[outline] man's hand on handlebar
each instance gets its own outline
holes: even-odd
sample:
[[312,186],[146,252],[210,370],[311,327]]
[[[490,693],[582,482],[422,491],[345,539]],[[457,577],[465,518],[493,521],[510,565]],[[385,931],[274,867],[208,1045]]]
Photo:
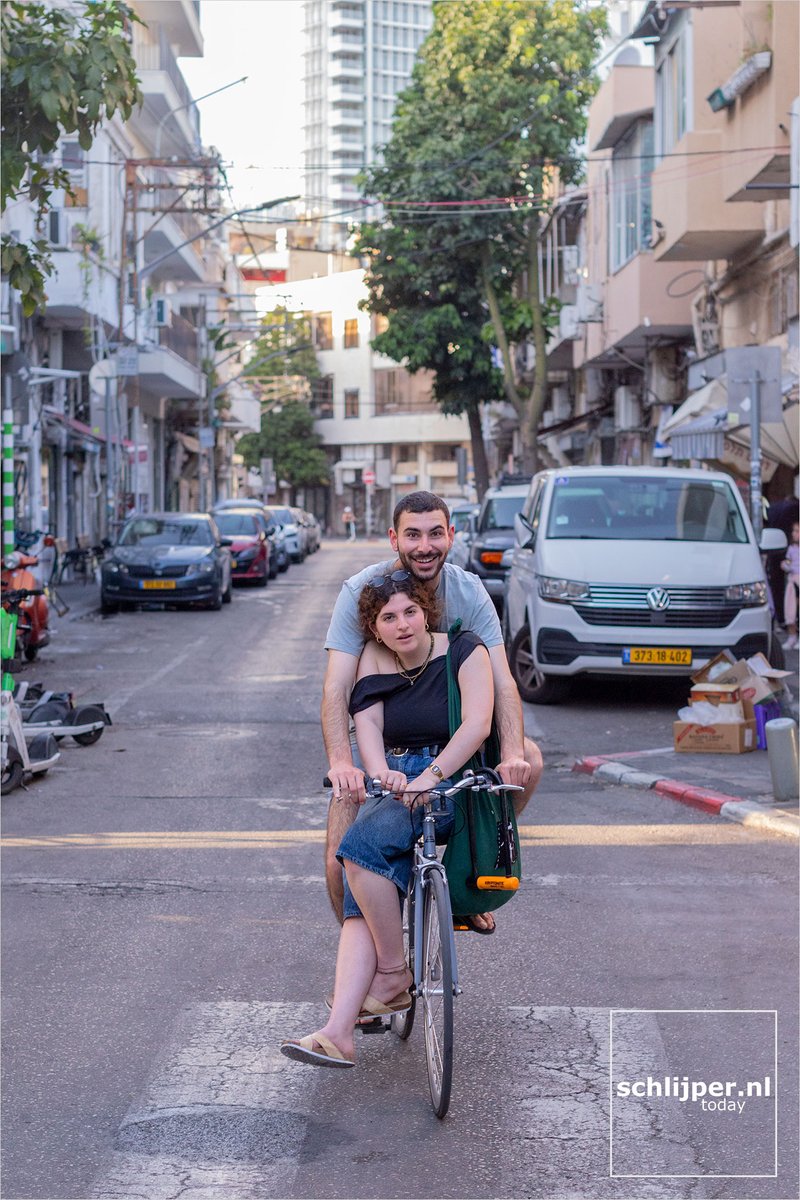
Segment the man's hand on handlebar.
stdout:
[[331,764],[328,773],[333,790],[333,802],[344,802],[356,804],[363,804],[366,798],[363,772],[351,764]]
[[496,768],[503,782],[524,788],[529,783],[531,776],[531,766],[523,757],[515,756],[510,756],[501,761]]

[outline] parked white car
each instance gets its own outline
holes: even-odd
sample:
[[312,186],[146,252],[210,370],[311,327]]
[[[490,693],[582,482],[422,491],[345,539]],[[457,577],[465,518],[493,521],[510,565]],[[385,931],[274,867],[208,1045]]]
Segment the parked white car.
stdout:
[[540,472],[533,479],[524,505],[515,522],[516,541],[507,583],[504,625],[511,669],[523,699],[533,703],[554,703],[566,697],[571,679],[581,674],[688,674],[727,647],[740,659],[763,651],[775,667],[782,666],[780,644],[774,635],[760,551],[782,549],[786,536],[778,530],[765,530],[759,546],[737,487],[727,474],[696,469],[609,467],[578,467]]

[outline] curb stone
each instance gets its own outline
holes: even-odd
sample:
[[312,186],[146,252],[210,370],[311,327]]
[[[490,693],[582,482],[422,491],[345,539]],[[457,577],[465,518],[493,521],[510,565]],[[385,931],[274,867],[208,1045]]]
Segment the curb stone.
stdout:
[[575,760],[572,771],[592,775],[623,785],[645,789],[708,813],[755,828],[765,829],[780,836],[800,839],[800,817],[792,813],[766,806],[739,796],[730,795],[695,785],[632,769],[628,764],[606,759],[600,756],[589,756]]

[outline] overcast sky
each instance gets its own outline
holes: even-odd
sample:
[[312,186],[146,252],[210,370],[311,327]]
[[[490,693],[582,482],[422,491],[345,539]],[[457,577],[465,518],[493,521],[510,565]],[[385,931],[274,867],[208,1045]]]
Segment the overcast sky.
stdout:
[[227,172],[238,207],[302,192],[302,0],[201,0],[201,26],[206,46],[203,59],[182,58],[179,64],[196,98],[246,74],[248,81],[199,103],[203,144],[216,146],[226,163],[233,164]]

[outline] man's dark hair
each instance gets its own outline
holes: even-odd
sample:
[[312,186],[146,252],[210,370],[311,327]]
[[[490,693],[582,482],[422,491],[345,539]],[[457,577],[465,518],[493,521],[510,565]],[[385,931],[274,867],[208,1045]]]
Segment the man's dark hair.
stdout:
[[432,492],[424,491],[415,491],[404,496],[398,501],[393,514],[392,529],[397,530],[399,518],[404,513],[412,513],[416,514],[440,511],[444,514],[446,526],[450,526],[450,514],[449,509],[444,500]]

